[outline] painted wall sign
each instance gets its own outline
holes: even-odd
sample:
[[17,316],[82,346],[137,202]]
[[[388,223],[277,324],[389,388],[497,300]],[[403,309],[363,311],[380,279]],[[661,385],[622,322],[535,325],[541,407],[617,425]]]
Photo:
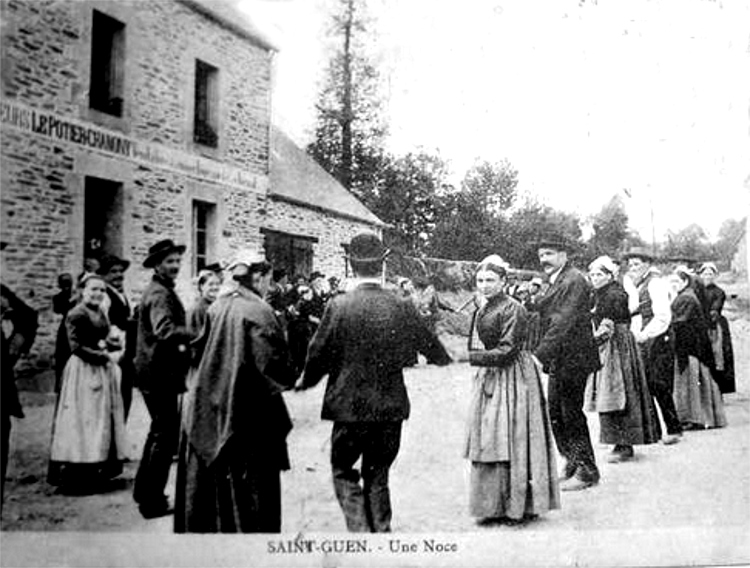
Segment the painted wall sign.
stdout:
[[268,186],[266,178],[236,167],[230,166],[220,162],[157,144],[142,141],[96,126],[72,119],[47,111],[36,109],[14,102],[0,100],[0,125],[42,136],[55,140],[74,144],[143,164],[167,169],[216,183],[234,186],[264,194]]

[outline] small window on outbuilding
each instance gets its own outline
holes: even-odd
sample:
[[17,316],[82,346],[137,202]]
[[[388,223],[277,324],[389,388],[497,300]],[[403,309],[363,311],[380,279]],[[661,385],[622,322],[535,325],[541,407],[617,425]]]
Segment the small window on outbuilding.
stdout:
[[261,230],[265,237],[264,248],[266,252],[266,256],[275,268],[284,268],[291,277],[302,276],[307,277],[311,274],[313,262],[314,244],[319,241],[316,237],[301,236],[263,228]]
[[200,60],[196,60],[195,87],[194,123],[193,142],[214,148],[218,147],[218,69],[211,65]]
[[93,10],[89,102],[90,108],[115,116],[122,116],[123,104],[125,37],[125,24],[96,10]]

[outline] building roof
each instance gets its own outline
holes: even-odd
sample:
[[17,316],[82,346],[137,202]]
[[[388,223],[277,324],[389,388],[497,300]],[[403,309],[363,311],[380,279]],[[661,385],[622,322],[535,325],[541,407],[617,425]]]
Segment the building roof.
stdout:
[[274,198],[310,208],[320,209],[344,217],[364,222],[381,228],[386,225],[361,202],[303,150],[296,145],[288,136],[276,127],[272,125],[271,132],[270,182],[269,195]]
[[269,51],[279,51],[278,46],[245,13],[239,10],[231,0],[178,0],[178,1],[209,18],[240,36]]

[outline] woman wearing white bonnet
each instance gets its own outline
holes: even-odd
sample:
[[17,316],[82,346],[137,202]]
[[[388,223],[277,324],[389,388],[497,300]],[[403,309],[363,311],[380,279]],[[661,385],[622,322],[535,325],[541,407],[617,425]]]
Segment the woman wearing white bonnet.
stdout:
[[609,256],[600,256],[589,265],[589,277],[594,287],[593,321],[595,328],[594,338],[599,350],[602,368],[589,376],[584,397],[584,409],[590,412],[598,412],[600,419],[600,443],[614,445],[607,459],[611,464],[632,459],[634,455],[634,445],[657,443],[660,438],[660,428],[654,404],[648,388],[645,372],[634,337],[630,330],[630,313],[627,293],[617,280],[618,266]]
[[504,293],[508,265],[499,255],[490,255],[480,263],[476,272],[477,293],[484,299],[473,315],[469,345],[469,362],[476,369],[470,406],[465,457],[471,461],[470,494],[470,514],[481,524],[493,522],[518,522],[560,507],[554,444],[540,378],[540,370],[530,353],[525,349],[527,313],[520,303]]

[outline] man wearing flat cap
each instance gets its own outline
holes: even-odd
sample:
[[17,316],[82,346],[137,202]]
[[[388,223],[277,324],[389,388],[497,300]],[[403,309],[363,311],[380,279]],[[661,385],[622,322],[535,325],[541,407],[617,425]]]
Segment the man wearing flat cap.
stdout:
[[[388,482],[389,470],[399,451],[402,422],[408,418],[410,409],[402,370],[421,352],[432,364],[447,365],[451,360],[442,345],[429,330],[411,302],[406,302],[382,287],[382,270],[387,251],[376,234],[364,233],[354,237],[350,243],[348,259],[355,277],[355,289],[331,299],[310,345],[305,370],[296,387],[302,389],[314,386],[327,374],[328,379],[322,410],[322,419],[333,421],[331,440],[331,463],[335,493],[344,514],[348,531],[355,532],[390,532],[392,514]],[[361,469],[354,466],[361,457]]]
[[210,304],[202,334],[194,343],[196,355],[200,354],[193,388],[186,394],[183,403],[183,431],[177,475],[174,528],[176,533],[278,533],[281,529],[281,495],[280,472],[289,468],[286,438],[292,426],[281,392],[292,388],[297,377],[293,371],[283,330],[271,306],[262,299],[270,286],[271,266],[259,253],[248,251],[238,256],[233,266],[233,277],[239,286]]
[[669,333],[672,315],[668,284],[662,278],[657,268],[653,266],[654,256],[646,247],[633,247],[622,256],[628,263],[627,277],[631,280],[637,293],[637,307],[632,313],[631,328],[642,355],[649,389],[660,408],[668,434],[661,439],[664,444],[673,444],[679,441],[682,431],[682,427],[676,411],[673,397],[674,367],[674,352]]
[[569,263],[567,256],[569,246],[566,240],[558,235],[546,235],[538,240],[535,244],[542,269],[548,277],[550,285],[546,293],[537,300],[534,307],[540,314],[540,341],[534,352],[549,376],[548,389],[549,411],[552,428],[559,452],[566,461],[562,476],[561,491],[582,490],[598,483],[600,475],[597,466],[583,407],[585,387],[588,375],[600,367],[598,350],[594,342],[591,320],[591,286],[583,274]]
[[141,391],[151,419],[151,425],[135,480],[133,495],[144,518],[153,518],[170,514],[172,510],[164,492],[173,458],[177,449],[179,428],[178,395],[185,390],[185,379],[189,363],[188,345],[191,337],[186,325],[186,316],[184,308],[174,289],[176,279],[180,269],[185,246],[176,244],[169,238],[152,245],[142,266],[154,269],[152,280],[142,295],[138,316],[135,359],[136,385]]
[[97,271],[104,279],[106,283],[106,294],[105,311],[111,325],[118,328],[125,342],[125,348],[124,353],[119,362],[122,377],[121,386],[124,408],[124,416],[126,421],[132,401],[132,391],[135,378],[135,369],[134,364],[135,352],[136,330],[131,307],[124,290],[124,274],[130,265],[129,261],[112,254],[105,254],[100,259],[100,265]]

